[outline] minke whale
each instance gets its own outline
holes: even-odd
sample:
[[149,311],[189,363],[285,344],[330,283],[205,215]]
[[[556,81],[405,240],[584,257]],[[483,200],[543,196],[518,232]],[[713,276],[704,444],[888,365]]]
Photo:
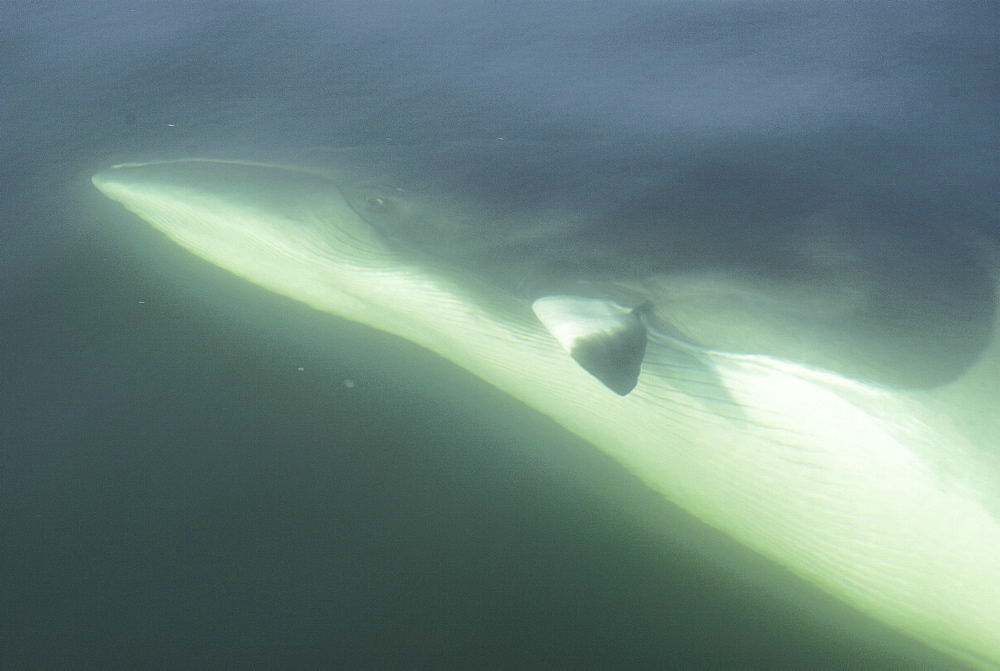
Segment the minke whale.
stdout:
[[[995,272],[983,241],[920,226],[937,215],[886,197],[866,201],[799,183],[795,197],[772,198],[782,177],[710,157],[690,158],[681,167],[664,162],[546,158],[521,166],[521,151],[498,150],[495,161],[461,159],[465,148],[392,163],[377,151],[347,150],[301,160],[304,168],[232,161],[186,160],[118,165],[92,177],[95,187],[192,253],[274,293],[412,341],[444,357],[547,416],[612,456],[657,492],[707,523],[865,614],[971,667],[1000,668],[1000,345]],[[600,178],[608,161],[617,166],[616,179]],[[912,222],[902,229],[894,215]]]

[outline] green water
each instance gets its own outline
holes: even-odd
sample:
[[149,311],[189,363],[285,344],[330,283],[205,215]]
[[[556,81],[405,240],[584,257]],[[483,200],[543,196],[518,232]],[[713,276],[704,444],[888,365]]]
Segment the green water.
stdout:
[[[3,297],[3,640],[0,661],[5,668],[249,667],[435,668],[930,668],[947,663],[821,599],[819,613],[743,580],[733,565],[754,561],[656,498],[596,451],[458,370],[402,342],[310,311],[247,286],[139,228],[89,235]],[[704,543],[693,549],[673,543],[673,535],[704,534]]]

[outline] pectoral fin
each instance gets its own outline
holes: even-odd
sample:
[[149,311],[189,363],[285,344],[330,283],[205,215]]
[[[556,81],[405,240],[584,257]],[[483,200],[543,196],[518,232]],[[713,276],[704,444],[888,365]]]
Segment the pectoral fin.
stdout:
[[647,342],[647,331],[637,313],[640,308],[624,307],[611,300],[564,295],[557,295],[538,298],[531,306],[537,317],[564,349],[587,371],[615,393],[624,396],[633,390],[636,385]]

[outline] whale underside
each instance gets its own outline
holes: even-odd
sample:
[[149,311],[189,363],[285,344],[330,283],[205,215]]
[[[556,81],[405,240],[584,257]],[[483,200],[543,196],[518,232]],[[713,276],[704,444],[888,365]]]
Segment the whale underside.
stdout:
[[1000,666],[1000,399],[996,277],[990,243],[943,208],[911,203],[910,194],[881,191],[872,177],[831,188],[821,174],[840,165],[829,155],[812,172],[771,161],[678,148],[668,160],[662,152],[562,146],[547,149],[498,141],[476,146],[354,148],[315,152],[294,167],[241,162],[194,160],[116,166],[92,178],[99,189],[191,252],[264,288],[422,345],[533,407],[614,457],[657,492],[766,557],[876,619],[971,666]]

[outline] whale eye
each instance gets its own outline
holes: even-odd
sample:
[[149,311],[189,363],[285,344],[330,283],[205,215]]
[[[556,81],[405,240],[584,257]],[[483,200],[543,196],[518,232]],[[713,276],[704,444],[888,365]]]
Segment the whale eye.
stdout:
[[379,212],[387,211],[391,206],[388,198],[384,196],[375,194],[367,194],[364,199],[366,204],[372,211]]
[[365,185],[346,190],[344,194],[352,208],[365,220],[373,224],[383,222],[389,217],[396,216],[398,209],[397,190],[377,186]]

